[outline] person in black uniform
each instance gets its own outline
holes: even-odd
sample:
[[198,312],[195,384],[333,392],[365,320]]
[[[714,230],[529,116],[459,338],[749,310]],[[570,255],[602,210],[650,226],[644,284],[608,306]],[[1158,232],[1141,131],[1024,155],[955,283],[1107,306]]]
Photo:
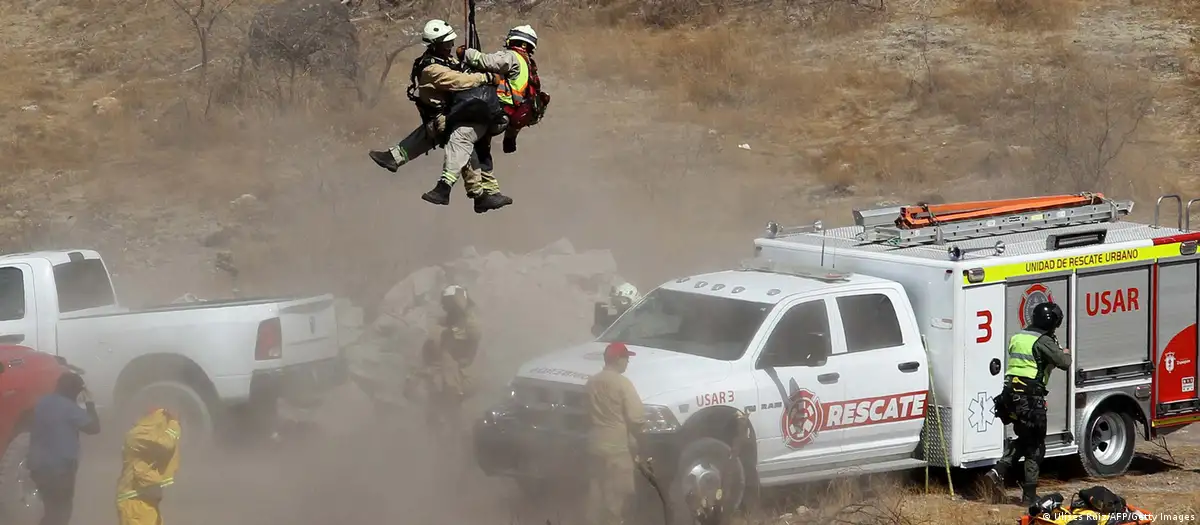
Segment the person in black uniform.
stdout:
[[1071,363],[1069,351],[1060,347],[1055,334],[1064,317],[1062,309],[1051,301],[1036,305],[1029,326],[1011,337],[1008,348],[1005,384],[1001,394],[995,398],[996,412],[1004,424],[1012,424],[1017,438],[1006,443],[1003,456],[986,475],[995,500],[1003,500],[1004,476],[1017,460],[1024,458],[1024,481],[1022,485],[1022,505],[1029,506],[1037,502],[1036,491],[1041,462],[1044,458],[1047,427],[1046,385],[1053,368],[1067,370]]

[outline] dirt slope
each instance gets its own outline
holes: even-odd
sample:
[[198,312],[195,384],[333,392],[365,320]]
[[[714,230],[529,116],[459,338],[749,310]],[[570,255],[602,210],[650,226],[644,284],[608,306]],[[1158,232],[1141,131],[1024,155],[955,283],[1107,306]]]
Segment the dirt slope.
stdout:
[[[1197,192],[1197,17],[1194,3],[1168,0],[1115,1],[919,0],[896,2],[725,2],[720,12],[690,7],[696,3],[546,0],[520,15],[505,1],[485,5],[484,42],[493,46],[506,26],[530,20],[543,35],[539,63],[554,99],[547,121],[523,134],[519,153],[497,157],[498,175],[514,206],[476,217],[460,189],[447,209],[419,201],[438,173],[438,156],[419,159],[394,176],[371,165],[364,152],[400,139],[417,121],[402,92],[411,48],[401,53],[378,106],[363,108],[349,91],[262,72],[237,75],[238,53],[257,0],[240,0],[214,22],[209,68],[193,69],[200,57],[188,19],[168,2],[38,0],[0,4],[0,94],[0,240],[6,251],[79,245],[101,249],[117,271],[123,299],[135,303],[169,300],[186,292],[225,296],[234,285],[246,293],[337,292],[369,306],[408,271],[456,256],[463,246],[525,252],[566,236],[580,249],[611,248],[624,275],[646,288],[673,275],[720,267],[750,254],[750,240],[767,220],[845,224],[851,207],[911,201],[934,193],[949,199],[1097,189],[1138,200],[1143,215],[1159,193]],[[470,478],[469,497],[447,497],[454,480],[422,481],[440,467],[404,421],[381,434],[361,414],[331,436],[258,462],[189,464],[167,519],[261,524],[393,519],[420,511],[425,521],[509,519],[508,485]],[[378,18],[374,1],[358,25],[369,79],[378,78],[383,57],[429,16],[458,20],[460,2],[425,1]],[[112,451],[101,451],[81,485],[80,514],[111,520]],[[1194,472],[1175,470],[1119,486],[1165,496],[1161,505],[1196,505]],[[237,284],[214,268],[215,257],[229,252],[242,273]],[[947,507],[1007,521],[1012,510],[973,505]],[[352,391],[338,401],[338,408],[362,404]],[[462,513],[427,505],[439,496]]]

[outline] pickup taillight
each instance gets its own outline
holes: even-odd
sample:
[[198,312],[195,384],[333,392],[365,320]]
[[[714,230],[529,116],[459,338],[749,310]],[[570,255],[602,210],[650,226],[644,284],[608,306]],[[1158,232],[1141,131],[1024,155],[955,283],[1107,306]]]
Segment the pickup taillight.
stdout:
[[257,337],[255,351],[255,359],[259,361],[274,359],[278,359],[282,357],[282,332],[280,319],[276,317],[261,322],[258,327]]

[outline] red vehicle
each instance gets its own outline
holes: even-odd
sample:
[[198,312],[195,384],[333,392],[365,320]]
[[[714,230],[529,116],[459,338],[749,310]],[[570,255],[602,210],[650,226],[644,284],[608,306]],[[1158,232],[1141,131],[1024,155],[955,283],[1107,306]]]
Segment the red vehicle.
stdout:
[[69,368],[61,358],[23,346],[0,345],[0,523],[21,523],[30,511],[30,507],[37,503],[34,490],[23,465],[28,447],[28,436],[29,424],[35,404],[40,397],[53,391],[62,372]]

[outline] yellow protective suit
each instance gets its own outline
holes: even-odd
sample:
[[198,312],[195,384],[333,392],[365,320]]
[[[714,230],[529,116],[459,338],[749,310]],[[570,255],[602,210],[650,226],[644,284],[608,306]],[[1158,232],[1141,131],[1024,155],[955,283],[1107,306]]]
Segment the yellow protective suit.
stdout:
[[162,520],[158,506],[160,501],[147,498],[142,491],[150,486],[162,488],[172,485],[179,463],[179,447],[180,427],[178,421],[161,409],[157,409],[139,420],[135,426],[127,433],[123,449],[123,465],[117,488],[117,508],[120,525],[162,525]]

